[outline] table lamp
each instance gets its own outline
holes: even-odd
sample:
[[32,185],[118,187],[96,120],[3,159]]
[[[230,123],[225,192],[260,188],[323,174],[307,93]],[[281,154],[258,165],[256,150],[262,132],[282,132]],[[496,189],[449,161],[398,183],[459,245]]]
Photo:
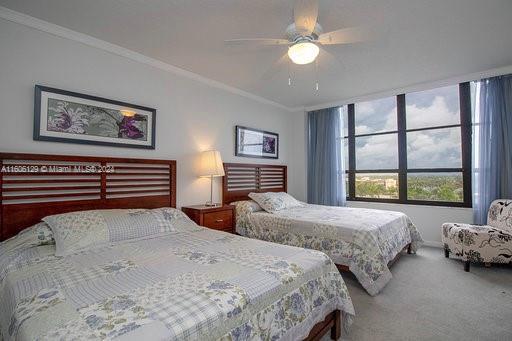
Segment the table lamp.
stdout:
[[199,177],[210,177],[210,201],[206,202],[205,206],[217,206],[213,201],[213,177],[221,177],[225,175],[223,164],[221,157],[220,152],[216,150],[209,150],[211,151],[206,151],[201,154]]

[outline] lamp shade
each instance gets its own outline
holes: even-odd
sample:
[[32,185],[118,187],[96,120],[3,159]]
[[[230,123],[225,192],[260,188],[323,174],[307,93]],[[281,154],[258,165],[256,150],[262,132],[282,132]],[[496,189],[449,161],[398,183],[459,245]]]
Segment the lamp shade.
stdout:
[[199,176],[204,177],[209,176],[207,177],[214,176],[225,176],[223,164],[221,157],[220,152],[215,150],[208,151],[202,152],[200,162]]

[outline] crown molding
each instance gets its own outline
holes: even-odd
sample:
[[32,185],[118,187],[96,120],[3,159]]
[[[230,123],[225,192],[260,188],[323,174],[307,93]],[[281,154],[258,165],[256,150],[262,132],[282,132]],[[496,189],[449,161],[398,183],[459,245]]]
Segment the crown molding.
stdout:
[[474,81],[486,78],[512,73],[512,65],[496,68],[474,73],[457,76],[441,80],[413,84],[405,87],[373,93],[341,100],[309,106],[302,108],[305,111],[309,111],[322,109],[332,107],[345,105],[353,103],[367,101],[387,97],[395,96],[400,94],[426,90],[434,88],[452,85],[459,83]]
[[295,112],[301,112],[301,113],[305,112],[307,108],[304,106],[299,106],[297,107],[289,107],[290,111]]
[[295,111],[295,109],[267,99],[240,89],[200,75],[139,53],[91,36],[48,22],[4,7],[0,5],[0,18],[32,28],[50,34],[77,42],[92,47],[144,64],[199,82],[212,87],[216,88],[265,104],[269,105],[291,112]]

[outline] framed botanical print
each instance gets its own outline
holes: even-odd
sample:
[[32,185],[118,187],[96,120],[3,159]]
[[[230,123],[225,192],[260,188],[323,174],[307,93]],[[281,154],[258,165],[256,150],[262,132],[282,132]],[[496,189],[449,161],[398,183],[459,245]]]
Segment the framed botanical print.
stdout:
[[276,133],[240,126],[236,126],[236,138],[235,155],[239,156],[261,158],[267,158],[278,159],[279,155],[279,135]]
[[98,97],[37,85],[35,87],[34,140],[64,142],[138,148],[155,149],[156,109]]

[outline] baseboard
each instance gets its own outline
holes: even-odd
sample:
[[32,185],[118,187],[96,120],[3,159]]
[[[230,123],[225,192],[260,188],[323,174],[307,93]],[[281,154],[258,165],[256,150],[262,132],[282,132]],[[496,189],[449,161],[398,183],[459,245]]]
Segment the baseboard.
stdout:
[[424,241],[423,245],[426,246],[431,247],[442,248],[443,246],[442,242],[436,241]]

